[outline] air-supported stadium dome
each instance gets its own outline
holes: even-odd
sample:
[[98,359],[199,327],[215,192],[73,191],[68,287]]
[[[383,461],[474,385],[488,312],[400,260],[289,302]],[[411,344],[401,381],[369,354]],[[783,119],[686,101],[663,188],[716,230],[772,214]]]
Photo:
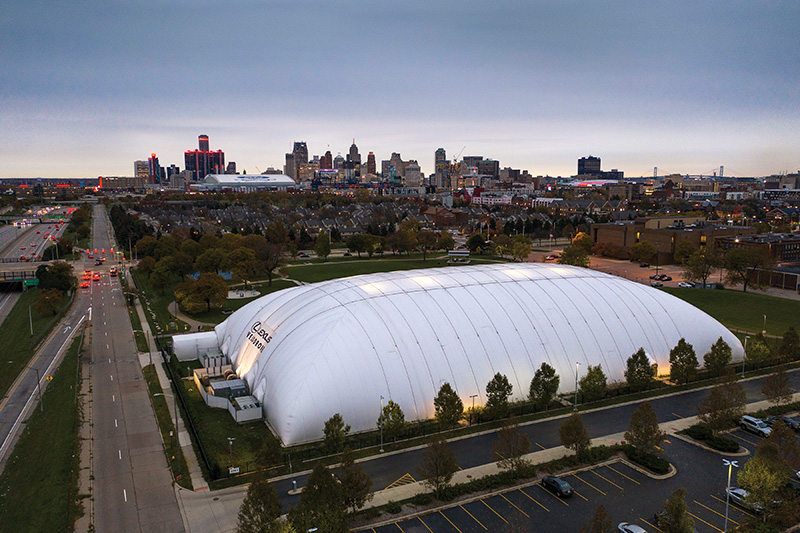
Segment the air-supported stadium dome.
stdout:
[[476,405],[486,402],[485,386],[497,372],[505,374],[513,386],[512,401],[526,397],[535,370],[546,360],[561,375],[560,392],[574,391],[576,361],[584,372],[588,365],[601,365],[610,381],[623,381],[627,358],[642,346],[661,374],[669,369],[669,352],[683,336],[692,345],[700,358],[720,336],[732,347],[735,360],[744,354],[736,336],[707,314],[669,294],[632,281],[588,269],[550,264],[510,263],[403,271],[356,276],[286,289],[255,300],[233,314],[212,332],[175,338],[175,352],[213,345],[229,356],[237,373],[247,381],[254,395],[262,402],[268,422],[287,446],[321,438],[324,422],[338,411],[354,432],[375,429],[382,396],[399,404],[410,421],[434,416],[433,400],[442,382],[449,382],[468,406],[476,394]]

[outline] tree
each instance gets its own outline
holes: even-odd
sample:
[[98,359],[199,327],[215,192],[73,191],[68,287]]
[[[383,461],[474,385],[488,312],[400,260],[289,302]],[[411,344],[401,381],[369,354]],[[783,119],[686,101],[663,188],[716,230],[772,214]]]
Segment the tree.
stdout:
[[670,494],[669,498],[664,502],[661,517],[657,524],[659,530],[665,533],[692,533],[694,530],[694,521],[688,513],[688,508],[685,501],[685,497],[687,492],[685,488],[678,488]]
[[351,426],[344,423],[341,413],[336,413],[324,423],[324,432],[323,444],[324,448],[330,453],[335,453],[340,451],[344,448],[347,435],[350,432]]
[[675,246],[675,250],[673,254],[675,262],[680,265],[684,265],[688,259],[691,255],[699,250],[696,244],[690,241],[681,241]]
[[652,365],[643,348],[643,347],[627,359],[627,368],[624,373],[628,385],[634,390],[644,390],[649,388],[653,383],[656,377],[657,367]]
[[418,247],[422,251],[423,255],[423,261],[425,261],[427,257],[427,252],[435,247],[438,240],[438,237],[435,232],[428,230],[420,230],[417,234],[416,238]]
[[708,279],[715,270],[723,265],[723,257],[721,251],[715,248],[705,250],[697,250],[683,260],[683,273],[684,277],[690,280],[700,281],[705,285]]
[[567,246],[563,250],[558,260],[559,264],[569,265],[583,267],[585,268],[589,266],[590,262],[589,256],[583,247]]
[[455,248],[455,243],[454,239],[452,235],[449,231],[443,231],[438,235],[437,249],[444,250],[451,250]]
[[762,383],[761,391],[769,402],[777,406],[783,403],[791,403],[792,397],[792,391],[789,387],[789,378],[787,373],[785,367],[780,367],[777,371],[767,376]]
[[314,468],[301,495],[298,504],[289,511],[289,520],[299,531],[307,531],[312,528],[316,528],[320,531],[338,533],[346,533],[348,529],[346,519],[346,510],[343,498],[342,486],[335,477],[325,465],[318,463]]
[[560,377],[556,374],[556,370],[552,366],[545,362],[543,362],[540,367],[535,373],[530,385],[529,395],[531,400],[535,403],[537,409],[546,409],[552,402],[558,390],[560,382]]
[[590,253],[593,245],[592,238],[586,233],[582,232],[578,232],[576,236],[572,239],[571,246],[576,247],[583,248],[588,256],[589,252]]
[[196,313],[207,312],[214,308],[221,308],[228,294],[228,287],[224,279],[216,273],[201,273],[196,280],[188,280],[177,285],[174,291],[174,296],[176,301],[182,309],[189,313]]
[[783,360],[788,361],[796,359],[798,355],[798,348],[800,345],[800,338],[794,328],[790,326],[784,334],[782,340],[779,350],[779,354]]
[[746,354],[746,359],[748,363],[757,366],[763,365],[769,361],[772,355],[772,352],[766,340],[763,335],[760,333],[752,338],[748,344]]
[[511,238],[507,235],[502,234],[493,238],[490,247],[490,252],[494,255],[498,255],[501,257],[510,252],[512,244]]
[[722,375],[732,360],[732,351],[730,346],[720,336],[717,341],[712,345],[709,352],[704,355],[704,365],[711,375],[716,376]]
[[695,376],[697,368],[699,364],[693,346],[685,341],[685,338],[681,338],[676,346],[670,352],[670,380],[676,383],[687,383]]
[[139,260],[137,265],[136,270],[149,277],[150,273],[154,270],[156,264],[155,259],[149,256],[146,256]]
[[195,261],[194,265],[197,270],[202,273],[205,272],[219,273],[225,260],[225,252],[218,248],[209,248],[200,254]]
[[257,256],[257,257],[261,262],[268,278],[268,286],[271,286],[275,271],[280,269],[285,265],[286,245],[284,244],[278,244],[269,242]]
[[404,414],[400,406],[391,400],[389,400],[386,406],[384,406],[376,425],[383,428],[383,432],[387,439],[395,440],[399,434],[405,427],[405,421]]
[[732,370],[723,378],[720,383],[710,389],[709,394],[697,407],[698,418],[715,433],[730,427],[744,414],[746,395],[744,388],[737,380],[737,375]]
[[253,278],[260,270],[260,266],[255,254],[254,250],[248,248],[240,247],[227,254],[222,264],[223,268],[232,272],[237,279],[245,282],[245,291],[247,288],[247,280]]
[[647,453],[656,454],[659,446],[667,434],[659,429],[657,416],[650,403],[651,402],[645,401],[632,413],[629,429],[625,433],[624,438],[631,444],[637,448]]
[[459,468],[456,459],[455,454],[449,446],[446,440],[438,438],[431,441],[422,453],[422,462],[418,468],[418,472],[424,484],[432,489],[437,497],[440,497],[443,489],[447,487],[453,476]]
[[74,285],[73,269],[72,265],[63,261],[58,261],[45,265],[40,265],[36,271],[36,276],[39,281],[39,289],[57,289],[64,293],[70,291]]
[[346,242],[346,246],[351,253],[357,253],[358,257],[360,257],[360,254],[367,251],[368,242],[368,238],[366,234],[354,234],[349,237]]
[[[773,451],[777,454],[777,458],[782,462],[784,467],[793,475],[796,470],[794,466],[800,464],[800,443],[797,439],[793,430],[788,427],[782,420],[777,420],[772,426],[772,430],[768,438],[761,441],[758,448],[763,448],[760,453],[770,453]],[[772,446],[774,450],[767,450],[767,446]]]
[[330,238],[327,232],[321,230],[318,235],[314,245],[314,250],[317,255],[322,258],[326,261],[331,251],[331,247]]
[[437,395],[434,399],[435,415],[438,422],[443,428],[447,428],[456,426],[463,415],[464,409],[463,402],[448,382],[442,384]]
[[603,505],[599,505],[596,509],[590,521],[580,529],[580,533],[612,533],[614,530],[612,519],[605,509]]
[[[747,461],[737,475],[737,480],[740,486],[748,491],[748,503],[766,510],[774,506],[782,488],[789,483],[789,473],[778,458],[777,451],[772,446],[764,448],[760,447],[754,457]],[[768,513],[764,512],[764,520]]]
[[656,247],[648,241],[641,241],[631,246],[631,260],[638,262],[650,262],[657,252]]
[[508,400],[512,393],[513,387],[505,375],[497,373],[487,385],[486,389],[487,397],[485,408],[491,418],[501,418],[507,416],[509,408]]
[[520,431],[519,426],[512,417],[507,420],[499,431],[497,440],[492,443],[492,453],[499,467],[506,470],[520,471],[525,465],[531,464],[523,458],[531,450],[531,443],[528,437]]
[[355,463],[351,449],[347,446],[342,455],[342,459],[340,468],[341,472],[337,476],[341,484],[344,505],[354,513],[359,509],[363,507],[367,501],[371,500],[373,495],[370,492],[372,484],[372,479],[363,469],[360,465]]
[[774,264],[774,260],[766,249],[759,247],[736,247],[728,250],[725,256],[726,282],[732,285],[741,283],[743,292],[746,292],[748,285],[756,285],[759,279],[754,275],[755,269],[762,269],[770,266]]
[[517,241],[513,241],[511,248],[511,253],[513,258],[517,261],[522,261],[530,255],[531,251],[531,245],[529,242]]
[[589,364],[586,375],[579,380],[579,390],[584,401],[589,402],[599,400],[605,397],[607,386],[607,379],[600,365],[593,366]]
[[55,315],[60,307],[63,299],[63,293],[59,289],[53,288],[48,289],[40,289],[40,291],[34,306],[37,312],[42,315]]
[[482,235],[478,233],[473,235],[468,239],[466,244],[469,249],[472,253],[476,253],[483,254],[487,247],[486,243]]
[[573,412],[561,425],[559,429],[559,434],[561,442],[567,449],[574,450],[576,454],[579,458],[583,457],[591,444],[591,440],[585,427],[579,412]]
[[167,264],[159,262],[150,274],[149,281],[151,286],[159,292],[159,294],[163,294],[164,289],[169,285],[171,274],[171,268]]
[[282,512],[282,504],[274,487],[264,475],[258,475],[250,485],[239,509],[237,528],[237,533],[274,533],[278,531],[276,524]]

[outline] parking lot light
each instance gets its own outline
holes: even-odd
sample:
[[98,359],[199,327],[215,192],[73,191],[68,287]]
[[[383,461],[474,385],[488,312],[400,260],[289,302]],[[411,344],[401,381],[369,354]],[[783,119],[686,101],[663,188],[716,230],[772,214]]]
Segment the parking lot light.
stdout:
[[747,351],[747,342],[750,337],[748,336],[750,335],[746,335],[745,338],[744,348],[744,352],[742,366],[742,378],[746,377],[745,376],[745,366]]
[[726,506],[724,527],[723,531],[727,533],[728,515],[729,510],[730,490],[730,479],[733,466],[738,468],[738,464],[736,460],[730,461],[723,458],[723,465],[728,466],[728,471],[726,493]]

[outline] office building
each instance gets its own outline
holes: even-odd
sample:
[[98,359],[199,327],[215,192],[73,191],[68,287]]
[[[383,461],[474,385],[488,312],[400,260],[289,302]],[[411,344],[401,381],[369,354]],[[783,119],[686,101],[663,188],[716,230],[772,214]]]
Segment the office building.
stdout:
[[577,175],[596,175],[600,174],[601,170],[601,159],[590,155],[587,157],[583,157],[578,160],[578,168]]
[[209,148],[209,137],[201,134],[198,138],[199,150],[190,150],[185,152],[185,169],[190,171],[192,176],[192,181],[201,181],[206,175],[223,173],[225,170],[225,158],[223,150],[211,151]]

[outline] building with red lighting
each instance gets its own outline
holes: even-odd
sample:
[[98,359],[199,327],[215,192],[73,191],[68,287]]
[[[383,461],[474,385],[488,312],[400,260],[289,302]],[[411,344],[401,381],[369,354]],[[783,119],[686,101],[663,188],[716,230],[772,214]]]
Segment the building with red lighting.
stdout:
[[224,174],[226,170],[224,153],[222,150],[212,151],[209,148],[209,141],[207,135],[200,135],[198,139],[199,141],[199,150],[190,150],[185,152],[185,169],[191,172],[193,182],[201,181],[209,174]]

